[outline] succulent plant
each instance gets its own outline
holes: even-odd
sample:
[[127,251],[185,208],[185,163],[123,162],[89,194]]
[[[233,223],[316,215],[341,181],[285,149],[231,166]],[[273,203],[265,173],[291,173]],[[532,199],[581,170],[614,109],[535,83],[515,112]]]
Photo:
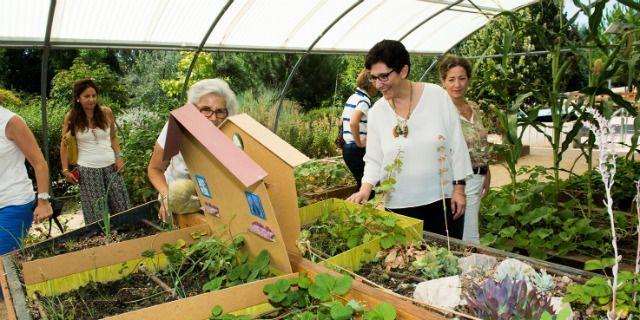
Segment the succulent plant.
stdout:
[[441,247],[430,247],[428,246],[423,255],[416,259],[412,264],[413,268],[421,272],[426,279],[435,279],[443,277],[456,275],[460,274],[461,270],[458,265],[458,259],[445,248]]
[[555,286],[554,279],[551,275],[547,274],[545,270],[541,270],[541,273],[533,273],[531,276],[531,281],[535,287],[540,295],[545,295],[551,291]]
[[529,291],[527,289],[527,283],[523,280],[519,280],[513,281],[508,277],[498,282],[493,279],[488,279],[481,285],[474,283],[471,291],[465,294],[468,309],[471,314],[482,319],[491,319],[502,320],[521,319],[525,320],[534,319],[541,319],[542,315],[546,310],[550,315],[554,313],[549,298],[540,296],[535,288]]

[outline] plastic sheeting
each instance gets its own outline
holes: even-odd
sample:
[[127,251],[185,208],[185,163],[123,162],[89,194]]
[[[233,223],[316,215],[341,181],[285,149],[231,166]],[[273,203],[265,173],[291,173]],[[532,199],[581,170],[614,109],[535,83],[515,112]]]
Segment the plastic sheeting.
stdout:
[[[206,42],[204,50],[299,52],[306,51],[316,39],[320,38],[311,53],[356,53],[367,52],[371,46],[382,39],[401,39],[411,53],[439,54],[445,52],[460,41],[490,21],[491,17],[503,11],[513,11],[536,1],[529,0],[396,0],[235,0],[223,15]],[[44,47],[50,6],[54,8],[50,34],[50,46],[54,48],[75,47],[105,47],[167,49],[193,49],[198,47],[214,20],[226,5],[227,0],[55,0],[55,6],[51,6],[51,0],[1,0],[0,5],[0,47]],[[354,4],[358,4],[323,35],[322,32]]]

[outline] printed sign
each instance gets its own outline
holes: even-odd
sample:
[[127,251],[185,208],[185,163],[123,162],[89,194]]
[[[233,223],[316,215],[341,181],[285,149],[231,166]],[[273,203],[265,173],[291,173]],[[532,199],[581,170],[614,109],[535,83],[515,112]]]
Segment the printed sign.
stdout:
[[262,224],[260,222],[254,221],[249,228],[249,231],[257,235],[266,240],[273,242],[275,242],[275,234],[269,227]]
[[264,220],[266,220],[266,215],[259,196],[255,194],[249,192],[245,192],[247,201],[249,205],[250,211],[251,214]]
[[212,197],[210,189],[206,180],[203,176],[197,175],[195,175],[195,179],[201,195],[206,196],[204,197],[210,198]]

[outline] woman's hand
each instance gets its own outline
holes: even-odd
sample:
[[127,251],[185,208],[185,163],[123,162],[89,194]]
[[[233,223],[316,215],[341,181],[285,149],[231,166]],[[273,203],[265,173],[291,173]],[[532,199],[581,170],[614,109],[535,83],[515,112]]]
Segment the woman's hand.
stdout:
[[158,217],[161,221],[166,222],[168,209],[168,199],[166,195],[164,195],[160,194],[158,199],[160,202],[160,207],[158,213]]
[[453,219],[456,220],[463,216],[466,206],[466,196],[463,190],[462,191],[458,189],[454,189],[454,191],[451,198],[451,203],[452,209]]
[[359,204],[365,203],[369,198],[369,197],[372,191],[364,189],[366,190],[361,190],[353,194],[346,199],[347,201]]
[[487,196],[490,189],[491,179],[491,177],[490,170],[487,170],[487,174],[485,176],[482,189],[481,199],[483,199]]
[[79,182],[77,178],[68,170],[63,170],[63,176],[66,178],[64,179],[70,183],[75,184],[76,184]]
[[119,173],[123,171],[124,169],[125,162],[123,157],[117,157],[115,161],[115,167],[117,172]]
[[35,224],[42,222],[53,214],[53,210],[51,204],[47,200],[46,204],[45,202],[39,202],[37,206],[34,211],[33,222]]

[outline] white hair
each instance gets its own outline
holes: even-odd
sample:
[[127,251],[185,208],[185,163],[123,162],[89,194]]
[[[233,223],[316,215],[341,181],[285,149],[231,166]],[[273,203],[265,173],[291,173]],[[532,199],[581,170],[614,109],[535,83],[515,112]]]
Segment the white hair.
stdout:
[[206,79],[198,81],[190,87],[188,94],[188,102],[193,104],[197,103],[202,96],[209,94],[215,94],[225,98],[226,106],[229,115],[235,115],[238,110],[238,105],[235,94],[224,80],[218,78],[213,79]]

